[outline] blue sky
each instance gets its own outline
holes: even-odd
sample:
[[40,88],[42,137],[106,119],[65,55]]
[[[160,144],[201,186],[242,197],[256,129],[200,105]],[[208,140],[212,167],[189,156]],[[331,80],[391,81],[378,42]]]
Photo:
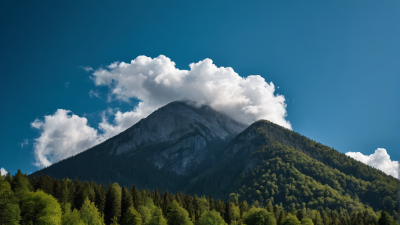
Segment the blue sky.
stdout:
[[[1,148],[0,166],[14,174],[18,168],[28,174],[38,169],[35,165],[34,139],[41,137],[41,132],[30,125],[37,119],[43,121],[45,115],[54,115],[58,109],[65,109],[82,118],[87,118],[90,127],[97,129],[105,110],[118,108],[122,113],[131,110],[138,102],[133,98],[128,103],[120,100],[106,101],[110,88],[106,86],[96,86],[91,78],[93,71],[86,72],[83,67],[102,68],[116,61],[129,62],[141,55],[153,58],[164,55],[173,61],[179,70],[189,70],[189,64],[210,58],[217,67],[230,67],[241,76],[259,75],[276,86],[275,93],[285,96],[287,115],[286,120],[290,122],[293,130],[310,138],[343,152],[359,152],[365,155],[373,154],[378,148],[386,149],[392,160],[399,160],[399,1],[371,1],[365,0],[339,1],[126,1],[34,1],[4,1],[0,3],[1,47],[0,64],[2,69],[0,87],[2,106],[0,113],[1,131]],[[100,98],[89,95],[90,90],[98,92]]]

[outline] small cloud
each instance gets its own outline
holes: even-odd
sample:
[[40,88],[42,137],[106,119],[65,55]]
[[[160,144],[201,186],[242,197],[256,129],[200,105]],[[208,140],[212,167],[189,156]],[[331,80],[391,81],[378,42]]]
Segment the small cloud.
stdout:
[[0,174],[1,176],[5,176],[8,172],[2,167],[1,169],[0,167]]
[[92,91],[94,90],[90,90],[89,95],[92,99],[94,97],[100,98],[100,92],[99,94],[98,90]]
[[93,68],[89,66],[85,66],[87,67],[82,67],[84,70],[88,72],[93,70]]
[[22,149],[25,145],[26,147],[29,143],[29,140],[28,139],[24,139],[24,141],[20,143],[18,143]]
[[364,155],[360,152],[349,152],[345,153],[346,155],[351,157],[358,161],[362,162],[373,167],[382,171],[389,175],[391,175],[396,178],[399,178],[398,175],[399,164],[398,161],[391,161],[390,156],[384,148],[379,148],[377,149],[376,149],[374,154],[368,155]]
[[66,82],[65,85],[68,90],[68,86],[70,82]]

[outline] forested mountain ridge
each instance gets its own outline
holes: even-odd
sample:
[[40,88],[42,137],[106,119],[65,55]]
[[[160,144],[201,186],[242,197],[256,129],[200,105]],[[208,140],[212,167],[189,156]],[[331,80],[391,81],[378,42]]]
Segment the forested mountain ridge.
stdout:
[[311,140],[297,133],[265,120],[256,122],[234,138],[224,151],[222,159],[217,165],[191,180],[185,191],[192,194],[207,193],[214,197],[227,197],[229,193],[236,193],[241,196],[240,199],[250,202],[257,201],[265,206],[269,202],[283,204],[289,212],[292,207],[301,208],[303,203],[310,208],[327,207],[333,209],[345,208],[350,211],[368,209],[368,211],[385,209],[393,214],[397,214],[398,186],[398,180],[380,171],[355,160],[331,148]]
[[220,159],[223,149],[231,139],[247,127],[214,110],[210,106],[195,107],[186,102],[172,102],[154,112],[147,117],[118,135],[100,144],[77,155],[61,161],[34,173],[30,176],[45,174],[61,179],[67,177],[73,179],[77,177],[84,180],[92,180],[105,183],[116,182],[127,186],[134,183],[140,188],[160,189],[174,191],[182,190],[190,179],[211,167]]
[[288,212],[305,208],[312,210],[326,209],[349,213],[355,212],[373,215],[373,211],[386,210],[397,219],[398,180],[380,171],[355,160],[327,146],[323,145],[297,133],[265,120],[260,120],[247,127],[219,113],[207,106],[197,108],[181,102],[173,102],[163,107],[124,132],[89,150],[30,175],[31,177],[43,174],[60,179],[67,177],[107,184],[117,182],[124,186],[134,184],[141,189],[179,191],[190,194],[207,195],[216,198],[228,199],[229,194],[237,195],[240,199],[256,205],[280,204]]

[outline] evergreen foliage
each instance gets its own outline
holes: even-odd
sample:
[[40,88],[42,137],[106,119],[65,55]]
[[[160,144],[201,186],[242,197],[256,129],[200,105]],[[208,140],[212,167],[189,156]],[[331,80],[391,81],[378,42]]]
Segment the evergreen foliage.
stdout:
[[[252,203],[252,207],[248,206],[247,201],[238,199],[239,194],[230,194],[230,201],[225,202],[221,199],[216,200],[210,197],[191,195],[176,192],[174,195],[164,190],[161,195],[154,191],[135,189],[132,185],[129,191],[125,188],[116,183],[109,185],[104,198],[106,204],[104,217],[91,198],[96,201],[103,198],[96,195],[105,195],[100,191],[94,191],[103,189],[104,185],[85,181],[64,179],[60,181],[56,179],[50,179],[53,185],[60,182],[61,192],[69,197],[56,198],[39,189],[33,191],[22,187],[19,198],[15,197],[14,192],[7,181],[0,179],[0,221],[4,224],[60,224],[64,225],[81,224],[89,225],[118,224],[126,225],[131,224],[165,225],[178,224],[192,225],[217,224],[223,225],[228,224],[232,225],[243,224],[249,225],[258,224],[273,224],[282,225],[286,224],[325,225],[374,225],[387,224],[391,225],[398,224],[397,217],[391,215],[385,211],[376,212],[364,205],[364,210],[355,210],[350,212],[343,208],[332,210],[328,207],[309,208],[308,203],[292,204],[289,208],[277,200],[269,199],[268,203],[264,206],[261,201],[256,200]],[[79,209],[67,199],[74,199],[81,191],[84,186],[88,194]],[[139,209],[135,211],[133,197],[132,193],[138,193],[136,200],[140,194]],[[129,206],[122,218],[117,217],[122,210],[124,204]],[[280,169],[285,168],[290,172],[290,167],[286,167],[282,164],[277,163]],[[262,158],[263,151],[259,151],[254,154],[262,154],[256,157]],[[27,177],[23,175],[14,176],[13,180],[19,180],[18,176]],[[26,185],[30,185],[35,182],[21,182]],[[108,215],[109,221],[103,219]],[[153,203],[158,201],[159,207]],[[288,190],[295,190],[289,186]],[[279,162],[275,158],[270,159]],[[262,171],[261,166],[257,170]],[[255,176],[259,172],[254,171]],[[57,195],[55,190],[52,194]]]

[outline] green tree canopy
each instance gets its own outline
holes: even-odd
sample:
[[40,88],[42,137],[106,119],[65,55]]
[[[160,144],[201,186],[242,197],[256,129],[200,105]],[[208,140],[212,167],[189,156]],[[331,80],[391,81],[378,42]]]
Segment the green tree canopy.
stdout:
[[312,219],[308,218],[303,218],[301,222],[301,225],[314,225],[314,222],[313,224]]
[[201,216],[199,221],[199,225],[226,225],[226,224],[224,220],[219,213],[214,210],[207,212]]
[[258,208],[252,207],[245,215],[244,213],[243,223],[247,225],[276,225],[276,221],[273,215],[267,211],[268,210],[262,208]]
[[70,203],[66,203],[64,208],[64,214],[62,215],[61,222],[62,225],[86,225],[82,219],[81,220],[81,216],[79,210],[75,209],[72,212],[71,209],[71,204]]
[[21,208],[22,220],[24,224],[45,225],[52,224],[57,225],[61,224],[61,209],[59,204],[55,198],[39,189],[35,192],[31,192],[27,193],[25,197],[22,200],[21,204]]
[[170,205],[168,209],[168,214],[167,212],[168,218],[168,225],[193,225],[189,217],[189,214],[184,208],[180,207],[176,200],[174,200]]
[[140,225],[142,224],[142,220],[140,214],[135,210],[133,206],[130,206],[125,214],[125,218],[123,220],[124,224],[135,225]]
[[289,214],[283,222],[283,225],[300,225],[301,223],[297,218],[296,216]]
[[87,196],[80,210],[80,214],[83,221],[88,225],[104,225],[104,219],[101,214],[96,207],[94,202],[90,202],[89,198]]
[[19,224],[20,216],[20,211],[19,207],[18,202],[14,196],[14,193],[12,192],[10,184],[2,179],[2,177],[0,177],[0,224],[11,225]]
[[162,212],[160,208],[157,208],[153,210],[152,218],[151,219],[149,223],[149,225],[167,225],[167,221],[166,220],[163,216]]

